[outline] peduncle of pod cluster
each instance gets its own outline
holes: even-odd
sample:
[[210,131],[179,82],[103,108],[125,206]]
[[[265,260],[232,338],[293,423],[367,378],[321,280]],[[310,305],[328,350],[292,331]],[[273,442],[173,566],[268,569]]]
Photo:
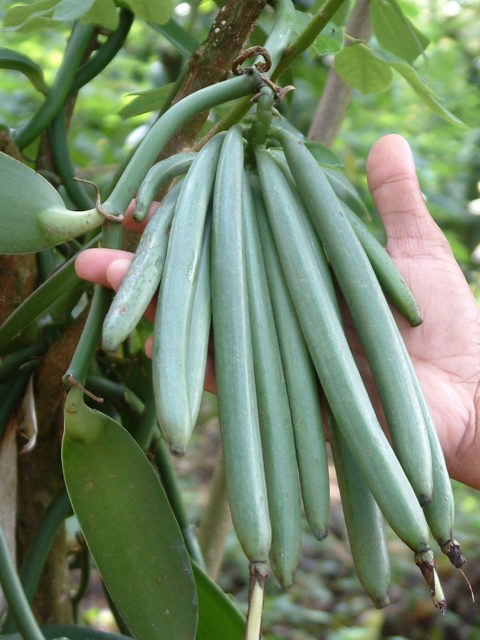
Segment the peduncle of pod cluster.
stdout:
[[[385,297],[415,326],[421,323],[421,315],[410,291],[387,254],[353,209],[358,208],[335,173],[322,168],[299,138],[283,128],[271,126],[271,100],[266,92],[259,92],[258,118],[243,139],[244,129],[238,125],[213,137],[198,153],[183,153],[153,166],[139,189],[135,217],[142,220],[160,186],[181,175],[147,224],[129,270],[109,310],[103,326],[103,347],[113,351],[129,336],[158,288],[158,300],[154,326],[153,381],[158,421],[173,453],[184,454],[199,413],[212,323],[221,438],[232,519],[239,540],[251,566],[250,605],[245,638],[259,638],[264,584],[269,566],[283,588],[291,585],[301,549],[301,501],[312,532],[320,540],[327,535],[329,503],[328,467],[323,419],[329,436],[354,563],[360,581],[378,608],[389,603],[389,562],[383,527],[384,519],[413,552],[436,606],[443,612],[446,606],[430,546],[430,534],[458,569],[465,560],[453,536],[454,516],[453,494],[441,447],[415,372]],[[332,273],[343,296],[370,366],[389,429],[391,445],[378,421],[344,333]]]

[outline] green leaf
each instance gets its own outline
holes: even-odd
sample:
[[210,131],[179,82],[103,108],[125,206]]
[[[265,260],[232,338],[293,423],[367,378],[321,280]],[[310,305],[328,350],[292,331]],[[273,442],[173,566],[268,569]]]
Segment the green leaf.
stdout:
[[244,639],[245,619],[229,597],[209,577],[196,563],[192,562],[193,570],[197,589],[199,606],[199,616],[196,640],[239,640]]
[[336,26],[333,22],[329,22],[320,33],[313,44],[311,45],[311,49],[318,55],[338,54],[343,49],[344,35],[344,28]]
[[389,64],[373,54],[370,48],[362,42],[355,42],[342,50],[335,58],[334,67],[337,72],[345,82],[354,88],[358,89],[362,94],[377,93],[387,90],[390,86],[393,78],[393,75]]
[[27,4],[11,6],[5,13],[3,19],[3,23],[5,27],[18,27],[31,18],[33,18],[47,14],[49,18],[53,13],[52,9],[61,0],[39,0]]
[[174,6],[173,0],[126,0],[126,4],[130,7],[135,16],[146,21],[150,21],[159,24],[165,24],[171,16],[173,14]]
[[157,89],[131,93],[130,95],[137,96],[121,109],[119,113],[122,118],[129,118],[146,113],[160,110],[165,99],[172,88],[173,83],[169,83]]
[[36,89],[43,94],[48,93],[48,86],[45,82],[42,68],[27,56],[11,49],[4,48],[0,48],[0,68],[15,70],[20,72],[27,76]]
[[53,15],[54,19],[61,21],[66,21],[75,20],[81,17],[90,9],[93,4],[94,0],[60,0],[56,7]]
[[83,23],[91,23],[99,25],[113,31],[118,27],[119,19],[119,15],[114,0],[94,0],[94,1],[90,9],[82,16],[81,21]]
[[48,29],[57,27],[60,23],[52,18],[45,16],[39,16],[30,18],[16,29],[17,32],[27,34],[34,33],[42,29]]
[[0,211],[0,254],[29,253],[53,246],[99,226],[103,221],[103,217],[94,209],[83,211],[71,211],[66,208],[61,197],[54,187],[38,173],[22,163],[0,152],[0,200],[2,204]]
[[409,83],[412,88],[432,110],[449,123],[464,127],[467,126],[462,121],[444,107],[439,100],[439,97],[421,80],[416,71],[412,66],[397,56],[376,47],[371,49],[372,53],[377,59],[388,63]]
[[318,163],[323,166],[338,169],[343,169],[343,162],[331,149],[318,142],[309,140],[304,143]]
[[380,46],[406,60],[411,63],[426,49],[430,42],[429,38],[419,31],[411,21],[405,16],[395,0],[371,0],[370,5],[370,14],[373,31]]
[[191,566],[181,533],[161,484],[148,460],[139,446],[122,426],[110,418],[84,404],[81,390],[74,388],[68,393],[65,409],[65,429],[62,447],[62,458],[65,481],[72,505],[87,543],[109,592],[126,624],[134,636],[143,640],[156,640],[163,638],[194,640],[197,624],[197,595]]

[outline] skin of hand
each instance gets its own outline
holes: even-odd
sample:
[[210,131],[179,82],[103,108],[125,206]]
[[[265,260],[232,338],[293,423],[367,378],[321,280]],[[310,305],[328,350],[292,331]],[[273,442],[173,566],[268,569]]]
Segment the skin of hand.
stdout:
[[[404,318],[394,313],[432,414],[452,478],[480,489],[480,438],[478,424],[480,413],[480,312],[466,280],[453,255],[445,237],[428,212],[418,184],[412,153],[405,139],[393,133],[378,140],[372,148],[367,161],[368,184],[387,233],[387,250],[412,290],[423,317],[423,324],[412,329]],[[117,289],[133,256],[127,252],[91,249],[80,254],[75,262],[78,276]],[[353,330],[349,335],[352,349],[377,409],[379,409],[367,363]],[[209,358],[205,388],[215,392],[213,358]],[[133,222],[130,207],[126,217],[128,228],[140,231],[142,227]],[[154,306],[153,302],[146,315],[153,320]],[[151,343],[146,343],[146,352],[151,355]]]

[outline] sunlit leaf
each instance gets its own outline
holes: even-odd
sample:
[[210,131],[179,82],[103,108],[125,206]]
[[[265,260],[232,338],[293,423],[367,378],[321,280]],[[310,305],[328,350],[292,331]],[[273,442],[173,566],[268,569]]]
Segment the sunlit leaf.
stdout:
[[172,14],[174,9],[174,5],[173,0],[127,0],[126,3],[131,9],[137,17],[146,21],[151,21],[155,23],[162,24],[168,21]]
[[56,20],[65,21],[76,20],[85,14],[92,7],[94,0],[60,0],[55,9],[53,16]]
[[370,5],[370,14],[372,26],[376,39],[383,48],[397,55],[411,63],[426,49],[430,41],[427,36],[420,32],[410,20],[405,16],[395,0],[371,0]]
[[386,51],[376,48],[372,48],[371,52],[377,59],[383,62],[387,62],[394,69],[409,83],[412,88],[433,111],[448,122],[460,126],[466,126],[463,122],[443,106],[439,100],[438,96],[421,80],[416,71],[412,66],[397,56]]
[[119,21],[119,15],[114,0],[94,0],[94,1],[90,9],[82,16],[81,21],[83,23],[91,23],[100,25],[112,31],[117,28]]
[[336,54],[342,50],[344,38],[344,31],[342,27],[336,26],[333,22],[329,22],[320,33],[313,44],[311,45],[311,49],[318,55]]
[[3,23],[5,27],[17,27],[21,25],[30,18],[40,16],[47,14],[49,18],[53,13],[52,9],[61,0],[38,0],[29,4],[15,5],[6,11],[3,17]]
[[389,64],[373,54],[370,48],[362,42],[356,42],[344,48],[335,58],[334,65],[336,71],[347,84],[357,89],[363,94],[376,93],[384,91],[390,87],[393,77],[393,75]]
[[173,83],[169,83],[157,89],[150,90],[129,94],[136,96],[135,98],[121,109],[119,113],[123,118],[129,118],[146,113],[159,110],[162,106],[165,99],[172,88]]

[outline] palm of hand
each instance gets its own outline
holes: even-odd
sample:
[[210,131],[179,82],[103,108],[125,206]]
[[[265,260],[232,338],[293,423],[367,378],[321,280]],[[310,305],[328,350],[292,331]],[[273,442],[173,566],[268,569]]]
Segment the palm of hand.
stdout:
[[[437,255],[393,255],[398,267],[406,277],[415,295],[423,315],[423,324],[412,329],[403,318],[396,318],[403,336],[427,400],[444,450],[451,475],[459,480],[466,479],[472,484],[471,474],[477,466],[471,456],[477,435],[477,416],[476,411],[480,373],[480,313],[463,275],[446,243],[437,247]],[[478,475],[475,481],[478,486],[480,480]]]

